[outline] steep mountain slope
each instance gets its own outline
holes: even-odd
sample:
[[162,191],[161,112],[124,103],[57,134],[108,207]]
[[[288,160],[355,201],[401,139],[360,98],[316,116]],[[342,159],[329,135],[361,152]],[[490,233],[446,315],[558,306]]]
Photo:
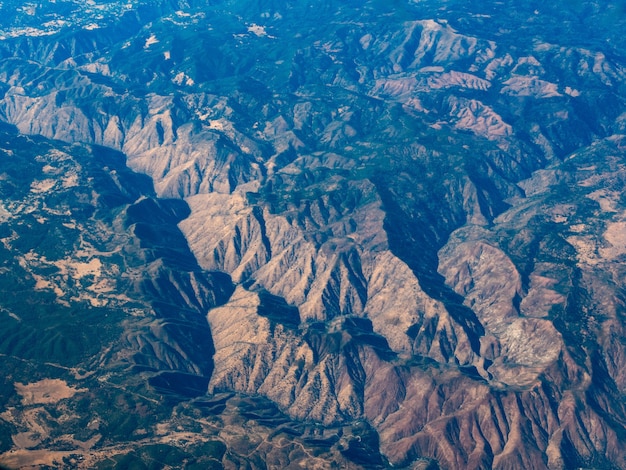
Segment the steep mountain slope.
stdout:
[[[292,422],[275,407],[259,399],[247,399],[225,394],[194,400],[205,395],[213,367],[213,343],[204,312],[227,301],[234,289],[227,275],[200,270],[175,223],[189,212],[183,201],[156,199],[149,179],[127,170],[122,154],[106,149],[64,144],[19,135],[10,129],[1,129],[2,159],[0,163],[2,206],[2,268],[0,272],[3,335],[0,344],[0,362],[3,371],[0,440],[0,463],[12,468],[35,465],[69,468],[128,468],[148,461],[189,468],[210,468],[220,461],[238,466],[261,459],[276,464],[294,462],[338,462],[343,467],[354,465],[340,454],[341,446],[368,434],[368,429],[354,429],[349,425],[326,429]],[[270,443],[276,435],[281,445],[277,449]],[[376,445],[369,451],[376,459]]]
[[[384,466],[379,450],[394,465],[437,463],[442,468],[625,468],[626,438],[623,262],[625,253],[623,188],[626,110],[623,6],[618,2],[605,9],[593,2],[530,3],[505,9],[497,2],[371,2],[157,2],[132,6],[106,2],[88,7],[64,1],[61,7],[32,6],[31,14],[5,18],[0,46],[1,117],[25,134],[102,145],[124,151],[130,167],[151,177],[159,197],[184,199],[189,207],[147,199],[128,201],[131,236],[111,241],[109,249],[141,239],[142,273],[150,279],[134,282],[133,292],[168,312],[170,303],[209,318],[193,324],[185,342],[155,355],[145,354],[186,335],[186,325],[169,332],[129,338],[126,348],[138,348],[134,362],[146,366],[157,389],[175,373],[193,374],[192,387],[266,397],[292,419],[333,427],[353,423],[378,436],[366,454]],[[171,248],[188,245],[194,256]],[[185,268],[172,275],[170,262]]]

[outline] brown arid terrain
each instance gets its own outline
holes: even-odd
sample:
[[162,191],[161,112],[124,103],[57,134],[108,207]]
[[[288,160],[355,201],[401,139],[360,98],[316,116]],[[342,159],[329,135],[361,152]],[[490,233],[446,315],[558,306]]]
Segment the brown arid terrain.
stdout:
[[626,468],[626,55],[626,5],[588,1],[504,5],[500,2],[421,1],[309,2],[170,0],[80,3],[58,0],[53,4],[1,5],[0,40],[0,319],[4,334],[0,341],[0,464],[12,468],[312,468],[523,469]]
[[28,405],[50,403],[56,403],[63,399],[69,398],[73,397],[76,393],[89,391],[86,389],[76,389],[68,386],[64,381],[57,379],[45,379],[41,381],[29,384],[14,383],[14,386],[18,394],[22,396],[22,405]]

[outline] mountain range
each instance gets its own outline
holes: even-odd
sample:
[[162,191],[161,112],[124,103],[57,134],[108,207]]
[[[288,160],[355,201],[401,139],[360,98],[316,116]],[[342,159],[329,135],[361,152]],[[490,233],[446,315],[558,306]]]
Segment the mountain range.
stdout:
[[0,365],[0,463],[10,468],[316,468],[513,469],[626,468],[626,200],[624,196],[626,141],[626,3],[589,1],[508,3],[499,1],[415,0],[379,1],[166,0],[57,2],[2,2],[0,26],[0,259]]

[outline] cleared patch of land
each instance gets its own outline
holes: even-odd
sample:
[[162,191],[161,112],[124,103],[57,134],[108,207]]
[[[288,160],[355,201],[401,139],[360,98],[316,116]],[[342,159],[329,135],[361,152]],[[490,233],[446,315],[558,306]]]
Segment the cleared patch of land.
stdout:
[[22,396],[22,405],[45,404],[56,403],[60,400],[73,397],[77,393],[84,392],[88,389],[77,389],[69,386],[65,381],[58,379],[45,379],[30,384],[14,383],[15,387],[18,394]]

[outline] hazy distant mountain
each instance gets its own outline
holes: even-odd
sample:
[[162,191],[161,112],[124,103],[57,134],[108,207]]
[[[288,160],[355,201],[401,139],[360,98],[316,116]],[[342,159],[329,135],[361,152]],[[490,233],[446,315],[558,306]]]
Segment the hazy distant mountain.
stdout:
[[626,4],[584,1],[523,3],[442,1],[342,2],[205,1],[57,2],[3,2],[0,6],[0,118],[5,122],[0,145],[0,297],[2,390],[0,408],[0,463],[11,468],[44,465],[72,468],[499,468],[626,468],[626,201],[623,196],[626,177]]

